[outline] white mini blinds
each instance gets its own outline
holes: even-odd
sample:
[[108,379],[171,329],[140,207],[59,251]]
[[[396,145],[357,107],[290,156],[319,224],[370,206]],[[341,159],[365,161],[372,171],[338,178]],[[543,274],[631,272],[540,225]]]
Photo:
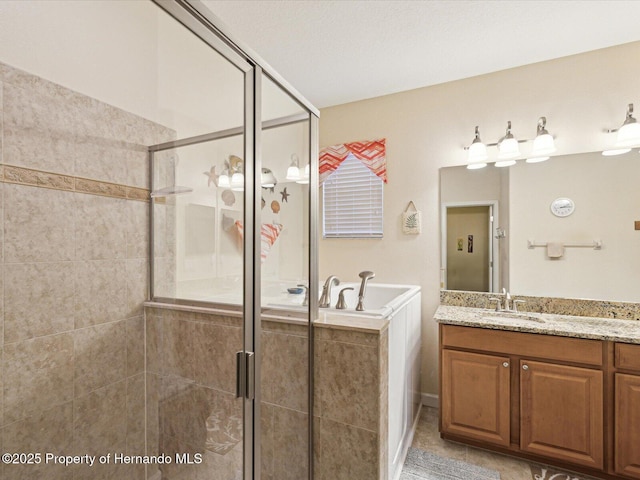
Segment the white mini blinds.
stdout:
[[323,183],[323,238],[381,238],[383,234],[383,181],[351,153],[349,155],[339,166]]

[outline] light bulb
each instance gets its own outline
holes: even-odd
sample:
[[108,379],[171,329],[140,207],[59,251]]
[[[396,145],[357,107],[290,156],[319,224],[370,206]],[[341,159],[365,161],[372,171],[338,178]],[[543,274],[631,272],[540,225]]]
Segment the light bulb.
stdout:
[[223,188],[230,188],[230,180],[228,175],[226,174],[221,174],[218,178],[218,187]]
[[298,180],[297,179],[296,183],[303,184],[308,184],[309,182],[310,168],[308,163],[305,167],[303,176]]
[[510,160],[503,160],[495,162],[495,167],[506,167],[511,166],[516,164],[516,160],[512,159]]
[[300,172],[298,167],[294,165],[292,165],[288,167],[286,177],[287,180],[293,180],[295,181],[300,179]]
[[633,147],[640,144],[640,126],[632,116],[633,122],[625,123],[618,131],[616,144],[616,147]]
[[232,175],[231,180],[231,189],[235,191],[243,191],[244,189],[244,177],[243,173],[237,172]]
[[467,169],[478,169],[486,167],[486,161],[488,157],[487,152],[486,146],[481,140],[479,134],[479,128],[477,125],[475,128],[475,136],[473,141],[469,148],[468,157],[468,162]]

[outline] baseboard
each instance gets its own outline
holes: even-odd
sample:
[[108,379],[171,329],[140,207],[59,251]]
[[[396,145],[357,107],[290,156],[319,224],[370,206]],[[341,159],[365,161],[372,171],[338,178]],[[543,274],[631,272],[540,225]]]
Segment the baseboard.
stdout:
[[429,407],[435,408],[439,408],[439,396],[435,394],[423,393],[421,394],[422,400],[422,405]]

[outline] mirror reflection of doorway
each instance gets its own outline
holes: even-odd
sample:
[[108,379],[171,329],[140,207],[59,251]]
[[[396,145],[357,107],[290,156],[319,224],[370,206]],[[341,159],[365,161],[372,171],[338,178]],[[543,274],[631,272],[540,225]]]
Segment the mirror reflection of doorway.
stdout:
[[446,208],[446,288],[450,290],[456,290],[486,292],[492,291],[492,239],[491,234],[492,206],[488,205],[472,206],[450,207]]

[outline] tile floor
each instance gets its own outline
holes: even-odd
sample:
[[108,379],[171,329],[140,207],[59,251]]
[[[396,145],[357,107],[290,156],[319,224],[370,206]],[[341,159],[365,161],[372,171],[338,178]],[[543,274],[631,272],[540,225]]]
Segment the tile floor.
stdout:
[[[412,447],[424,450],[445,457],[461,460],[479,466],[495,470],[499,472],[502,480],[537,480],[541,478],[559,480],[598,480],[592,477],[566,473],[565,475],[553,476],[550,471],[543,477],[538,476],[541,472],[539,465],[507,456],[459,444],[441,439],[438,429],[438,409],[423,406],[417,428],[413,440]],[[553,473],[564,473],[553,468]]]

